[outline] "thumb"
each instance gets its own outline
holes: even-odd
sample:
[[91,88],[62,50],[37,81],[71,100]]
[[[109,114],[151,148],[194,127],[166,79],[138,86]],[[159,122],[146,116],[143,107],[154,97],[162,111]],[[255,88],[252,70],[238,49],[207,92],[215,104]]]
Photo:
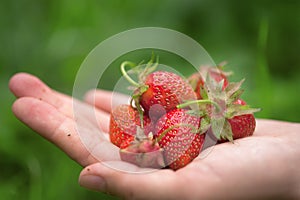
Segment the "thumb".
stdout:
[[[171,170],[160,170],[146,169],[140,168],[134,165],[120,161],[109,161],[111,162],[96,163],[89,166],[82,170],[79,179],[79,184],[83,187],[96,191],[108,193],[126,199],[166,199],[172,197],[179,197],[180,193],[180,184],[181,180],[175,172]],[[114,169],[111,166],[117,167],[118,169],[122,168],[122,171]]]

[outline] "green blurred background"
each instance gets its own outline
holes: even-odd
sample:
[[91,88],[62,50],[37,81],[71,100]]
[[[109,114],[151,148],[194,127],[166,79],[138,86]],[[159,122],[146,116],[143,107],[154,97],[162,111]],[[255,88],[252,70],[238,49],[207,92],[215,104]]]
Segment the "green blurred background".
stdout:
[[[116,0],[112,1],[36,0],[16,0],[8,1],[0,0],[0,43],[1,47],[0,56],[0,80],[1,94],[0,125],[1,129],[0,138],[0,199],[50,199],[109,199],[114,197],[89,191],[79,186],[77,181],[81,168],[51,144],[41,138],[31,130],[18,121],[11,112],[11,108],[14,98],[10,93],[7,86],[10,77],[14,74],[22,71],[36,75],[57,90],[72,95],[72,87],[77,71],[85,57],[98,43],[115,34],[133,28],[149,26],[155,26],[168,28],[179,31],[195,39],[208,51],[216,63],[226,60],[229,64],[226,69],[235,71],[235,79],[246,78],[244,99],[250,104],[264,109],[255,116],[259,117],[300,122],[300,107],[298,101],[300,86],[300,58],[299,54],[300,40],[300,0],[272,0],[267,1],[261,0],[244,1],[232,0],[225,1],[203,0],[194,1],[190,0],[184,1],[175,0],[127,1]],[[121,74],[116,73],[117,62],[106,72],[106,78],[101,86],[106,89],[111,89]],[[181,65],[180,59],[174,59],[167,64]],[[162,60],[169,60],[162,56]]]

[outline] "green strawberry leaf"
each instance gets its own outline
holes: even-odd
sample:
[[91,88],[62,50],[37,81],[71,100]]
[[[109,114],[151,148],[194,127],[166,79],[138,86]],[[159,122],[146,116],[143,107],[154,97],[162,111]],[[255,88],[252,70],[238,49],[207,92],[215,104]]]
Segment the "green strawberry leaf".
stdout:
[[237,116],[248,114],[253,114],[254,112],[258,112],[262,110],[259,108],[253,108],[248,105],[243,105],[233,104],[231,105],[227,108],[227,109],[225,113],[225,117],[229,119],[234,117]]
[[209,117],[203,117],[201,120],[201,124],[198,132],[201,134],[205,133],[211,126],[210,119]]
[[145,80],[145,79],[147,76],[148,75],[154,71],[155,71],[158,66],[159,61],[159,57],[157,55],[156,60],[156,61],[154,64],[155,56],[153,52],[151,58],[143,69],[139,74],[139,80],[140,84],[143,84]]
[[222,139],[226,139],[230,141],[231,142],[233,142],[233,135],[231,126],[228,120],[225,120],[224,123],[222,131],[220,135],[221,140]]
[[203,86],[200,86],[200,94],[203,99],[208,99],[208,89],[205,83]]
[[226,139],[230,141],[233,141],[233,135],[230,123],[226,119],[222,117],[220,117],[213,119],[211,122],[212,131],[218,140],[222,139]]
[[216,138],[220,139],[221,137],[222,130],[224,125],[225,119],[226,118],[220,117],[213,117],[211,120],[211,126],[213,134],[217,137]]
[[232,74],[233,76],[233,72],[231,71],[224,71],[225,69],[225,65],[227,65],[227,61],[224,61],[222,62],[217,65],[217,69],[220,70],[218,72],[219,74],[221,70],[221,73],[225,75],[227,77],[231,76]]
[[239,89],[230,96],[228,97],[227,95],[227,99],[226,104],[229,105],[230,105],[235,102],[240,98],[244,91],[243,89]]
[[235,82],[229,83],[225,90],[226,95],[227,99],[230,99],[231,96],[238,91],[245,80],[246,79],[243,79],[239,82]]
[[216,84],[216,90],[218,93],[222,93],[223,90],[224,80],[223,78],[220,82],[216,82],[215,80]]

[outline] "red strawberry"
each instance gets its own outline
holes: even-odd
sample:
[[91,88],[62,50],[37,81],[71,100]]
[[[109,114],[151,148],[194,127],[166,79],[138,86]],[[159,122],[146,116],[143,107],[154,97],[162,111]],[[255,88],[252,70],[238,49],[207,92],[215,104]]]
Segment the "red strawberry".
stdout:
[[[228,119],[229,124],[230,122],[233,138],[234,139],[236,139],[245,137],[253,135],[255,129],[256,123],[255,118],[253,114],[246,114],[242,115],[235,116],[232,118]],[[239,99],[233,104],[238,105],[246,105],[246,102],[240,99]]]
[[184,102],[184,101],[196,99],[195,93],[190,85],[182,78],[178,75],[170,72],[162,71],[157,71],[148,75],[145,80],[144,84],[148,86],[148,89],[142,93],[139,100],[141,105],[147,113],[150,111],[150,117],[158,118],[165,113],[175,108],[179,104]]
[[197,99],[203,99],[202,94],[201,94],[204,88],[204,81],[201,75],[199,74],[201,73],[195,73],[191,75],[188,79],[189,82],[193,88],[197,96]]
[[160,118],[157,123],[155,129],[157,140],[159,144],[164,150],[165,160],[167,165],[172,169],[176,170],[185,166],[198,156],[202,148],[204,141],[205,134],[196,133],[200,126],[200,118],[192,115],[188,114],[188,110],[180,109],[174,109],[167,113]]
[[257,111],[257,109],[252,109],[247,106],[246,102],[240,99],[238,99],[228,108],[230,111],[231,107],[235,113],[232,117],[228,116],[225,119],[224,125],[224,129],[220,136],[219,142],[231,141],[237,139],[247,137],[253,135],[256,125],[256,121],[253,112]]
[[[136,134],[137,130],[137,126],[141,126],[139,115],[138,111],[134,108],[128,105],[118,105],[112,112],[110,118],[110,122],[109,133],[111,142],[117,146],[120,147],[121,143],[129,138],[133,139]],[[148,118],[145,114],[143,119],[144,121],[144,131],[147,136],[152,130],[152,124],[149,118]]]
[[120,147],[120,154],[121,160],[137,165],[141,167],[159,168],[163,168],[165,165],[163,155],[163,150],[154,139],[150,136],[150,137],[143,138],[141,139],[137,137],[134,138],[136,139],[129,138],[122,143]]
[[[255,129],[255,119],[253,113],[258,111],[261,109],[252,108],[245,103],[240,97],[244,90],[240,88],[244,80],[239,81],[241,82],[231,83],[228,84],[225,89],[221,88],[221,85],[217,85],[216,90],[211,90],[207,99],[187,102],[176,107],[181,108],[188,106],[192,104],[198,103],[199,106],[198,111],[205,111],[203,116],[211,125],[212,130],[219,142],[230,141],[240,138],[252,135]],[[224,91],[224,95],[220,95],[220,91]],[[208,103],[208,105],[204,104]]]
[[[222,89],[225,90],[229,83],[226,73],[224,72],[220,69],[216,67],[202,67],[201,66],[200,71],[205,71],[204,74],[208,74],[206,75],[210,77],[209,78],[213,80],[217,83],[220,83],[223,79],[223,84]],[[206,99],[207,97],[206,91],[204,91],[204,86],[205,82],[203,78],[200,73],[193,73],[188,79],[189,83],[191,84],[193,88],[196,93],[198,99]]]
[[227,78],[227,77],[223,71],[217,68],[210,68],[209,71],[210,76],[218,83],[222,81],[222,80],[224,81],[223,86],[223,90],[228,86],[229,82]]
[[230,123],[233,136],[233,139],[236,139],[245,137],[253,135],[255,129],[256,123],[255,119],[253,114],[248,114],[244,115],[236,116],[230,119],[228,119],[229,123]]
[[[128,137],[128,138],[122,141],[119,147],[121,148],[119,149],[124,149],[128,148],[133,141],[134,141],[134,137]],[[131,152],[133,152],[132,150]],[[136,150],[135,152],[137,152]]]

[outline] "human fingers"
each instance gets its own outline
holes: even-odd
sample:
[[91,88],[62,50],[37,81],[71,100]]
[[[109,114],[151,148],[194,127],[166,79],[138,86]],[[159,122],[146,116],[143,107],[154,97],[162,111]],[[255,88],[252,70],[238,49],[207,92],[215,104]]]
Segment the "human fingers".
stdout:
[[12,77],[9,83],[9,87],[12,92],[17,98],[24,97],[32,97],[48,103],[56,108],[60,112],[67,117],[73,118],[79,115],[84,115],[88,119],[99,125],[104,132],[108,131],[109,120],[109,116],[107,113],[97,109],[93,109],[93,108],[81,102],[76,99],[64,94],[58,92],[50,88],[38,78],[32,75],[25,73],[18,73]]
[[130,99],[129,98],[127,95],[116,92],[109,91],[98,89],[94,90],[92,90],[87,92],[84,99],[86,100],[84,101],[98,108],[98,109],[103,110],[109,113],[111,112],[112,108],[113,108],[117,105],[122,104],[128,104]]
[[9,87],[12,92],[17,98],[24,97],[33,97],[46,102],[52,105],[65,115],[69,117],[72,117],[72,99],[55,91],[50,88],[38,78],[30,74],[24,73],[17,73],[11,78],[9,83]]
[[17,118],[37,132],[42,136],[59,147],[62,150],[73,159],[83,166],[85,166],[99,161],[100,160],[119,160],[118,149],[110,143],[101,131],[87,120],[78,119],[76,122],[72,119],[67,117],[56,109],[54,106],[45,102],[32,97],[23,97],[18,99],[17,99],[13,105],[12,109]]
[[279,136],[283,137],[288,136],[286,137],[292,138],[291,135],[297,134],[300,127],[300,123],[289,122],[285,121],[274,120],[266,119],[256,119],[256,128],[254,134],[254,136]]
[[[292,195],[297,185],[297,176],[296,169],[298,157],[295,153],[298,145],[289,143],[285,144],[286,139],[274,137],[254,135],[255,136],[238,140],[234,144],[230,143],[224,143],[207,149],[195,160],[184,168],[175,172],[167,170],[162,170],[158,172],[148,173],[141,173],[139,168],[133,173],[120,172],[107,167],[105,164],[97,164],[89,166],[82,171],[79,181],[82,186],[95,190],[110,193],[128,199],[168,199],[173,198],[190,199],[205,199],[212,198],[216,199],[225,198],[237,199],[246,198],[251,199],[277,197],[281,197],[288,195]],[[263,123],[273,123],[273,121],[268,121],[261,120],[261,127],[263,127]],[[286,166],[286,164],[291,162],[295,163],[295,165]],[[173,180],[169,182],[164,180]],[[258,131],[263,130],[259,128]],[[178,183],[175,185],[171,183]]]
[[[119,162],[101,163],[96,163],[92,165],[88,166],[81,172],[79,180],[80,185],[89,189],[101,192],[105,192],[122,198],[131,200],[136,199],[170,199],[179,198],[183,199],[185,192],[184,193],[185,188],[182,188],[182,180],[173,170],[159,170],[151,172],[144,172],[142,168],[135,167],[132,165],[124,163],[120,161]],[[118,171],[109,167],[111,165],[122,165],[123,169],[127,167],[130,172]]]

